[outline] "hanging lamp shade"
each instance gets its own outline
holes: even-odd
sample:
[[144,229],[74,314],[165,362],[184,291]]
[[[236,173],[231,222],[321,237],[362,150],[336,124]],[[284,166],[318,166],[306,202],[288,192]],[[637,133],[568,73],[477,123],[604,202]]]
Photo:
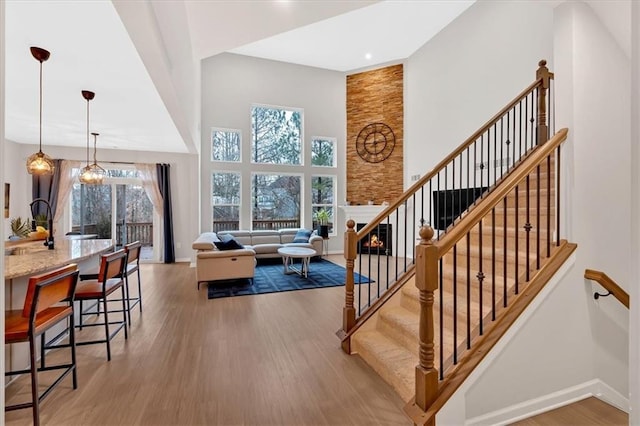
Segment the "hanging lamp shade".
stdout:
[[[90,149],[89,140],[89,102],[95,97],[95,93],[84,89],[81,93],[83,97],[87,102],[87,112],[86,116],[87,120],[86,132],[86,166],[81,171],[79,177],[80,182],[84,184],[101,184],[105,173],[95,173],[93,165],[89,163],[89,153]],[[95,142],[94,144],[94,151],[95,149]],[[94,160],[95,158],[95,151],[94,153]]]
[[81,170],[80,180],[82,183],[89,184],[99,185],[103,183],[104,178],[106,174],[106,170],[97,164],[97,146],[97,139],[98,133],[91,133],[94,137],[94,160],[93,164],[88,165]]
[[54,163],[52,159],[42,151],[42,84],[42,66],[43,62],[49,59],[51,53],[46,50],[38,47],[31,47],[30,50],[34,58],[40,62],[40,74],[39,105],[39,151],[28,157],[26,164],[27,170],[29,174],[42,175],[50,175],[54,173]]

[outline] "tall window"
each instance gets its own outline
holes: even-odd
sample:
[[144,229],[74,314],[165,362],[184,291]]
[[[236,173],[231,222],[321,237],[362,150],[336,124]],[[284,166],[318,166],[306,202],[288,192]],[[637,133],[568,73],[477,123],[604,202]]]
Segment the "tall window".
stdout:
[[233,162],[241,162],[241,143],[240,132],[236,130],[216,129],[212,129],[212,140],[211,159],[212,161]]
[[262,106],[253,106],[251,111],[252,127],[252,162],[256,163],[279,164],[298,165],[302,164],[302,114],[301,110],[285,109]]
[[336,141],[334,138],[321,138],[317,137],[312,139],[311,146],[312,166],[331,167],[336,167],[336,151],[335,147]]
[[329,220],[328,227],[329,233],[333,233],[335,193],[335,176],[312,176],[312,207],[313,227],[315,228],[322,223],[317,223],[317,212],[324,209],[329,215]]
[[301,176],[295,175],[273,174],[262,174],[254,173],[252,177],[252,213],[253,223],[252,229],[270,229],[293,228],[301,226]]
[[217,172],[212,174],[212,195],[213,231],[217,232],[223,230],[235,230],[239,229],[240,200],[241,176],[239,173],[223,173]]

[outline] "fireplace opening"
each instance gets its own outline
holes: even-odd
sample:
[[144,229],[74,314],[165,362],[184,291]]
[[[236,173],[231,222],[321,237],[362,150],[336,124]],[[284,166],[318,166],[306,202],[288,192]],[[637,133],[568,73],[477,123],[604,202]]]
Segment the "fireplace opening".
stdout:
[[[375,254],[391,256],[392,254],[392,224],[380,224],[364,238],[360,240],[357,249],[359,254]],[[357,223],[357,229],[358,231],[367,225],[366,223]]]

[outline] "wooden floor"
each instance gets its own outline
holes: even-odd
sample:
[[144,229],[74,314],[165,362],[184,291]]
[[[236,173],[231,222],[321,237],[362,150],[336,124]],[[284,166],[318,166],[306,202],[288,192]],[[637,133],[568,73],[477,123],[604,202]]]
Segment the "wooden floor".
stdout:
[[512,424],[512,426],[539,426],[562,425],[587,426],[624,426],[628,425],[628,414],[594,397],[591,397],[572,404],[517,422]]
[[[344,354],[334,333],[341,325],[344,287],[339,287],[207,300],[206,288],[196,289],[194,269],[185,264],[143,264],[142,268],[143,284],[143,313],[135,312],[128,341],[121,332],[112,343],[112,361],[107,363],[104,345],[81,346],[77,348],[79,388],[74,391],[69,377],[41,404],[41,423],[48,425],[411,425],[402,410],[403,403],[399,396],[358,357]],[[578,403],[516,423],[520,426],[549,425],[627,425],[626,414],[593,398],[594,402]],[[26,377],[6,388],[7,403],[26,401],[31,390]],[[31,409],[5,413],[5,425],[31,425]],[[86,329],[78,333],[78,339],[85,339],[97,330]],[[328,256],[337,263],[343,263],[342,256]],[[62,357],[63,353],[54,353],[48,360]]]
[[[104,345],[81,346],[77,348],[79,388],[74,391],[68,378],[41,405],[41,423],[48,425],[411,425],[402,410],[403,404],[399,396],[360,359],[343,353],[335,333],[341,326],[344,287],[340,287],[207,300],[206,288],[196,289],[194,269],[185,264],[167,265],[142,265],[143,297],[143,314],[134,313],[131,331],[127,342],[121,332],[112,343],[112,360],[107,363]],[[7,388],[7,403],[23,401],[30,391],[29,382],[21,379]],[[5,425],[31,425],[31,409],[5,413]],[[78,333],[79,340],[94,331],[86,329]]]

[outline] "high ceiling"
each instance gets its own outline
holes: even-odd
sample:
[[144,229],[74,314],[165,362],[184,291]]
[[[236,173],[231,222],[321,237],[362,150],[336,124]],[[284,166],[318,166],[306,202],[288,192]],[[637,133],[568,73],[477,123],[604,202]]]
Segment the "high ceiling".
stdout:
[[90,131],[100,133],[98,148],[169,152],[196,152],[198,143],[199,60],[225,51],[346,72],[404,59],[410,55],[471,5],[475,0],[447,1],[416,0],[372,1],[261,0],[245,1],[32,1],[7,0],[6,5],[6,138],[19,143],[38,144],[38,91],[39,65],[29,52],[29,46],[38,46],[51,51],[51,57],[43,66],[43,145],[86,147],[86,104],[80,90],[93,90],[97,95],[90,105]]

